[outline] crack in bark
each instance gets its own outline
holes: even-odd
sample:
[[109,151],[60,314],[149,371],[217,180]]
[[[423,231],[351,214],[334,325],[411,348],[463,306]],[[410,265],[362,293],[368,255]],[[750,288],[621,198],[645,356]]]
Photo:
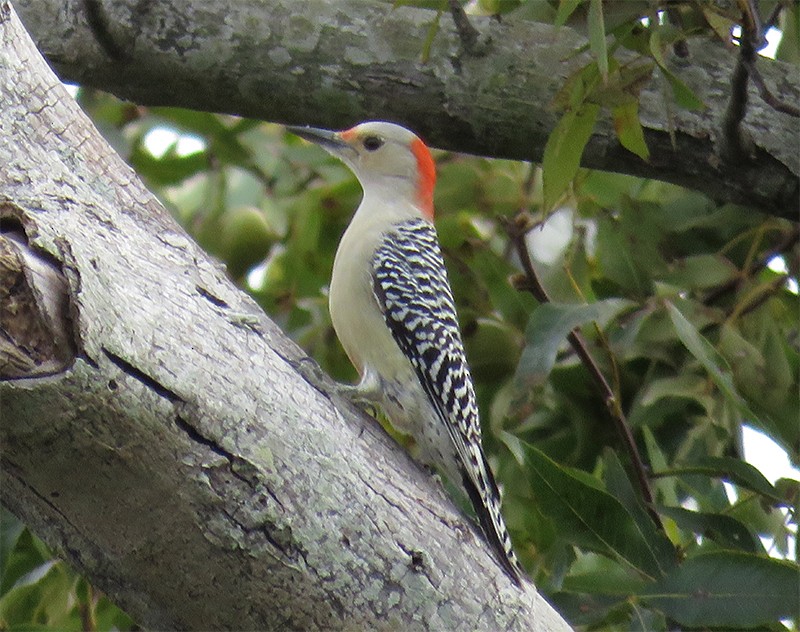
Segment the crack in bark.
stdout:
[[199,295],[214,305],[221,308],[228,309],[229,307],[228,303],[222,299],[214,295],[205,288],[198,285],[196,285],[195,288]]
[[398,510],[402,514],[406,513],[405,509],[400,505],[392,501],[386,494],[379,490],[374,487],[371,483],[363,474],[364,473],[359,472],[359,478],[361,479],[365,486],[369,488],[373,493],[381,498],[390,506]]
[[401,550],[409,557],[408,568],[414,573],[424,575],[430,583],[429,571],[430,569],[427,562],[425,552],[412,547],[408,547],[398,540],[394,540]]
[[124,359],[102,346],[102,351],[111,362],[124,373],[132,377],[143,384],[148,388],[171,402],[180,402],[184,400],[176,393],[159,382],[154,378]]
[[[278,526],[272,521],[266,521],[255,526],[248,525],[237,518],[234,514],[223,507],[222,512],[235,527],[243,533],[249,536],[263,537],[266,542],[279,552],[281,556],[274,556],[282,563],[289,568],[297,570],[295,565],[300,558],[307,565],[304,552],[293,542],[290,528],[274,530],[279,533],[276,537],[270,529]],[[280,537],[284,531],[288,531],[288,537]]]
[[4,473],[9,475],[20,485],[26,489],[53,512],[59,516],[60,520],[76,533],[81,533],[75,524],[71,522],[67,516],[45,495],[28,483],[25,478],[17,473],[18,469],[13,462],[6,458],[2,458],[2,469]]
[[[206,447],[215,454],[227,460],[229,472],[238,480],[246,484],[250,490],[256,490],[257,477],[247,477],[236,468],[241,466],[252,467],[251,464],[241,457],[227,450],[223,447],[215,440],[204,435],[198,429],[178,413],[174,419],[176,426],[188,436],[193,442],[198,443]],[[271,497],[275,498],[273,494],[269,493]]]
[[[257,525],[250,525],[237,518],[233,513],[222,507],[221,511],[235,527],[247,536],[263,537],[265,541],[281,554],[275,557],[286,566],[297,570],[297,562],[302,559],[307,569],[306,553],[295,541],[290,527],[279,527],[275,521],[267,519]],[[179,413],[174,419],[176,426],[189,437],[192,441],[204,446],[217,455],[225,459],[227,463],[227,471],[237,480],[245,484],[251,493],[256,491],[258,484],[258,477],[248,477],[241,473],[240,469],[253,467],[248,461],[224,448],[215,440],[203,434],[183,417]],[[264,491],[285,514],[285,509],[275,493],[268,486],[263,485]]]

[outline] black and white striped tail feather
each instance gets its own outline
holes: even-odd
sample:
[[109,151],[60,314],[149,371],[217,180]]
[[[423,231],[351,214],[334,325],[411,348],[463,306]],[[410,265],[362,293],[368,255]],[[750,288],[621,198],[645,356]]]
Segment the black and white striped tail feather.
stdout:
[[498,560],[505,571],[518,586],[522,585],[525,574],[514,552],[512,543],[507,528],[500,512],[500,495],[495,481],[485,457],[481,454],[483,465],[481,472],[485,487],[482,491],[472,480],[464,469],[462,472],[462,484],[472,504],[481,527]]

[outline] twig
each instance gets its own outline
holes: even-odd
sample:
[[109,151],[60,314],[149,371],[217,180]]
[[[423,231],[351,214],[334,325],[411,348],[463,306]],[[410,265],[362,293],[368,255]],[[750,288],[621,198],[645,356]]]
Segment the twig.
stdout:
[[96,632],[97,628],[97,624],[94,612],[94,592],[91,585],[87,583],[87,596],[86,601],[79,601],[78,606],[81,622],[81,628],[83,632]]
[[764,33],[774,26],[781,12],[784,8],[783,2],[778,1],[775,5],[770,15],[763,25],[763,29]]
[[[776,3],[767,20],[761,23],[756,0],[751,0],[748,13],[745,17],[743,28],[743,34],[753,48],[753,53],[744,60],[748,67],[749,74],[762,99],[775,110],[788,114],[795,117],[800,117],[800,108],[785,102],[773,95],[766,85],[760,72],[756,66],[757,57],[754,53],[762,48],[767,44],[766,37],[766,32],[773,27],[785,5],[781,2]],[[749,34],[745,31],[744,25],[749,30]]]
[[750,153],[747,149],[748,144],[745,130],[740,127],[747,110],[750,69],[755,52],[750,38],[748,29],[743,24],[740,45],[740,53],[731,80],[731,88],[730,97],[722,121],[722,133],[723,153],[729,160],[734,161],[744,158]]
[[[649,514],[656,524],[663,529],[663,525],[659,516],[654,507],[654,500],[646,470],[634,438],[621,407],[621,403],[594,360],[580,331],[576,327],[567,336],[569,342],[589,372],[601,393],[606,406],[613,420],[620,438],[627,450],[635,472],[642,498]],[[510,239],[516,250],[522,266],[525,283],[519,287],[530,292],[540,303],[547,303],[551,300],[539,279],[531,260],[525,240],[525,236],[531,227],[527,213],[522,212],[513,220],[506,223],[505,227]]]
[[748,101],[748,83],[751,78],[763,101],[777,111],[796,117],[800,117],[800,108],[792,104],[786,103],[774,95],[767,86],[760,72],[756,67],[757,53],[766,43],[765,34],[778,17],[783,4],[777,3],[765,24],[761,21],[756,0],[749,0],[745,5],[747,9],[743,14],[739,56],[731,81],[731,95],[722,121],[723,137],[723,152],[731,161],[745,158],[749,155],[752,144],[741,124],[746,114]]
[[766,302],[772,296],[783,287],[789,276],[788,274],[781,274],[771,282],[765,288],[761,288],[757,295],[748,302],[743,305],[736,308],[729,317],[732,319],[739,318],[755,310]]
[[83,3],[87,23],[95,39],[108,57],[114,61],[121,62],[127,61],[131,54],[115,37],[111,30],[108,16],[106,14],[101,0],[84,0]]
[[463,49],[468,53],[473,55],[480,56],[485,53],[480,44],[480,33],[471,23],[466,13],[458,0],[449,0],[449,6]]
[[704,297],[702,302],[706,305],[714,303],[726,294],[736,289],[742,281],[745,275],[751,275],[765,268],[774,257],[787,251],[800,241],[800,228],[796,224],[782,241],[763,255],[751,266],[749,270],[743,270],[741,274],[723,284],[716,287]]
[[800,108],[791,104],[785,102],[773,95],[766,85],[760,72],[757,68],[754,61],[749,62],[748,69],[754,85],[756,86],[762,99],[770,106],[777,111],[781,112],[800,118]]

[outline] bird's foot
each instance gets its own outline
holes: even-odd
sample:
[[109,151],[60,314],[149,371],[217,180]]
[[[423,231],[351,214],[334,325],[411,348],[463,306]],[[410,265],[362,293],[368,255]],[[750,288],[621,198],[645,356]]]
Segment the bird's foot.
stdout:
[[377,416],[377,409],[374,401],[367,395],[356,385],[352,385],[336,383],[336,394],[349,401],[357,407],[373,416]]

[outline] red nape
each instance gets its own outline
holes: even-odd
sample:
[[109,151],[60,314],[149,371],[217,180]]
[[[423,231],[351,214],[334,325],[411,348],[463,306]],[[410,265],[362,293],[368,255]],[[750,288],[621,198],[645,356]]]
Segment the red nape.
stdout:
[[433,195],[436,178],[436,171],[435,164],[427,147],[420,139],[416,138],[411,142],[411,149],[417,161],[419,179],[417,191],[418,201],[426,219],[433,221],[434,216]]

